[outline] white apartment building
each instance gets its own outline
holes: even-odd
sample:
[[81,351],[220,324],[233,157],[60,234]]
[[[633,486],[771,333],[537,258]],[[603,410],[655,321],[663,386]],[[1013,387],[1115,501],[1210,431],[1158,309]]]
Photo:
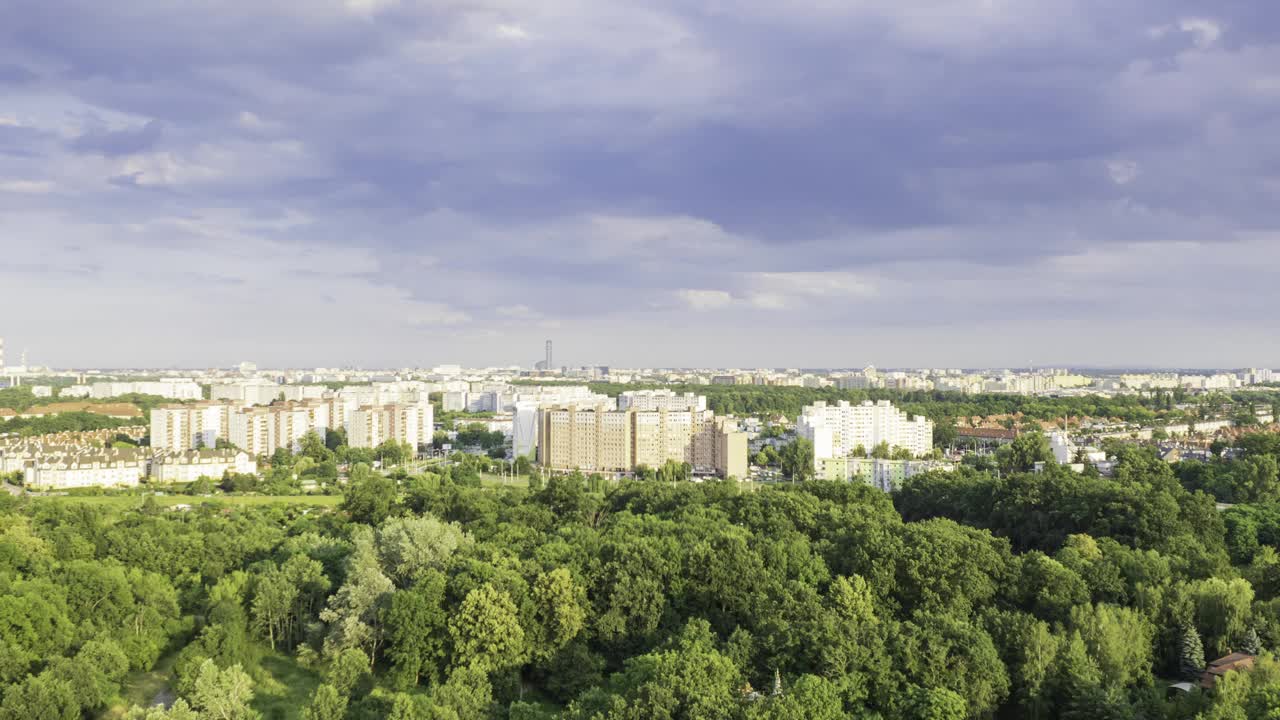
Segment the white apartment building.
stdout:
[[58,397],[65,399],[80,399],[89,398],[92,393],[92,387],[89,385],[74,385],[62,388],[58,392]]
[[917,457],[928,454],[932,449],[933,423],[924,417],[911,418],[887,401],[872,402],[867,401],[857,405],[841,400],[836,406],[820,401],[803,409],[797,424],[797,433],[813,442],[816,462],[825,459],[850,457],[859,446],[867,453],[883,442],[892,447],[904,448]]
[[617,404],[619,410],[634,409],[640,411],[654,411],[658,410],[677,411],[705,411],[707,407],[706,397],[690,393],[678,394],[671,390],[639,390],[620,393]]
[[51,489],[62,489],[98,486],[107,487],[135,487],[148,472],[148,459],[141,450],[90,450],[57,457],[46,457],[27,466],[24,470],[24,483],[27,487]]
[[373,448],[389,440],[410,445],[415,449],[431,441],[434,430],[434,416],[432,404],[424,399],[414,403],[396,403],[358,408],[353,414],[351,422],[347,425],[348,443],[351,447],[364,448]]
[[282,386],[268,380],[259,378],[246,379],[246,380],[211,385],[210,398],[214,400],[227,400],[245,406],[267,405],[279,399],[283,391]]
[[172,380],[129,382],[95,382],[90,387],[90,397],[97,399],[105,399],[130,394],[140,394],[157,396],[180,400],[198,400],[202,398],[202,388],[190,379],[170,379]]
[[204,447],[213,448],[219,439],[230,439],[230,416],[240,409],[235,402],[210,402],[187,405],[175,405],[154,408],[151,413],[150,424],[151,447],[158,451],[177,452]]
[[818,475],[819,479],[850,481],[857,479],[884,492],[893,492],[899,490],[905,480],[919,474],[936,470],[951,471],[955,469],[955,464],[932,460],[900,460],[869,458],[842,458],[832,460],[824,464],[824,474]]
[[520,401],[515,404],[513,415],[512,442],[514,457],[536,458],[536,454],[539,422],[538,417],[539,403],[535,401]]
[[259,470],[256,461],[247,453],[242,450],[219,450],[206,448],[175,453],[168,453],[157,455],[152,462],[151,476],[159,482],[168,483],[182,483],[193,482],[202,477],[214,479],[220,478],[228,471],[241,474],[255,474]]
[[322,385],[283,385],[278,388],[286,401],[318,400],[323,399],[328,389]]

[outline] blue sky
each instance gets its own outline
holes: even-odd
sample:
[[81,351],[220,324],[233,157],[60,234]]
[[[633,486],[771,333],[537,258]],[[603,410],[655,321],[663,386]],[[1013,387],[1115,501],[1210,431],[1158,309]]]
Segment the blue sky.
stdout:
[[627,3],[604,0],[286,0],[270,3],[242,0],[6,0],[0,41],[0,335],[39,362],[63,366],[211,366],[247,359],[288,366],[533,363],[552,337],[560,360],[571,364],[768,366],[1099,365],[1280,365],[1276,317],[1280,233],[1280,8],[1263,1],[1103,0],[698,0]]

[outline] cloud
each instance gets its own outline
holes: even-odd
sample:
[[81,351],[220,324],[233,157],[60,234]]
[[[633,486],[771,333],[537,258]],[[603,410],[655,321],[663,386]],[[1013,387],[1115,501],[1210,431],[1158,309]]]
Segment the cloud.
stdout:
[[18,193],[27,194],[41,194],[53,192],[55,188],[55,184],[49,181],[37,180],[0,180],[0,192]]
[[677,298],[690,309],[697,311],[715,310],[728,307],[734,300],[730,293],[720,290],[694,289],[683,289],[676,291]]
[[[845,361],[865,337],[902,363],[1005,362],[1009,337],[1066,358],[1084,347],[1099,361],[1202,360],[1211,346],[1240,364],[1280,364],[1280,341],[1254,320],[1229,347],[1206,342],[1242,303],[1266,308],[1280,297],[1241,257],[1271,257],[1260,242],[1278,229],[1280,17],[1265,3],[926,0],[675,2],[448,0],[428,3],[370,0],[195,3],[51,1],[23,4],[0,29],[0,223],[8,289],[22,248],[81,248],[21,257],[23,291],[43,299],[5,332],[68,362],[92,363],[79,339],[104,331],[71,310],[106,301],[122,316],[180,328],[178,341],[145,348],[100,335],[92,345],[121,363],[201,364],[222,353],[314,365],[317,353],[336,362],[508,362],[534,356],[551,329],[564,352],[601,362],[750,364],[745,357],[802,365]],[[319,320],[331,311],[353,337],[337,343]],[[779,335],[766,349],[752,341],[763,318]],[[1133,326],[1163,327],[1180,345],[1147,336]],[[1076,328],[1091,341],[1068,344],[1057,326]],[[1151,309],[1171,302],[1181,309],[1174,318]],[[190,318],[212,323],[201,336]]]

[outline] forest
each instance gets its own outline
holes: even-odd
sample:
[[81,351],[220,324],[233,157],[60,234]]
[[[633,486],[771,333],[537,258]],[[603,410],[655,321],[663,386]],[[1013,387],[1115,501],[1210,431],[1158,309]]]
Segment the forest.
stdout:
[[[1136,448],[1122,456],[1114,478],[1090,477],[1051,467],[1045,473],[991,473],[970,468],[915,477],[893,497],[857,483],[791,482],[748,492],[736,483],[631,481],[603,489],[578,475],[552,478],[535,488],[480,488],[445,475],[356,471],[339,507],[203,505],[171,509],[153,495],[129,509],[0,497],[0,720],[123,717],[133,720],[421,718],[459,720],[785,719],[890,718],[950,720],[969,718],[1226,720],[1280,715],[1280,667],[1267,650],[1280,646],[1280,510],[1268,502],[1218,510],[1208,493],[1188,489],[1152,451]],[[1169,682],[1198,678],[1206,663],[1233,649],[1258,653],[1255,669],[1225,676],[1214,690],[1169,695]],[[136,696],[141,678],[150,678],[168,710]]]

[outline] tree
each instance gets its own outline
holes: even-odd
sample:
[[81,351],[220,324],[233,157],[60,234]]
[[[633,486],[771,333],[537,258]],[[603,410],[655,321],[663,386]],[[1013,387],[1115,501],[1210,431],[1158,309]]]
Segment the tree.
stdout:
[[890,459],[892,452],[890,447],[887,441],[883,441],[872,448],[869,457],[877,459]]
[[375,457],[382,462],[384,466],[393,466],[402,464],[413,458],[414,454],[413,448],[406,444],[389,439],[380,444],[374,451]]
[[200,667],[192,703],[200,714],[202,720],[255,720],[260,717],[259,713],[251,708],[249,704],[253,697],[253,681],[238,664],[220,671],[212,660],[206,660]]
[[1027,471],[1032,470],[1037,463],[1053,464],[1055,460],[1047,439],[1041,432],[1028,432],[1020,435],[1010,444],[1000,449],[997,453],[997,458],[1002,470],[1006,472]]
[[371,666],[370,658],[364,652],[357,648],[347,648],[338,653],[330,665],[326,674],[327,684],[332,687],[343,697],[348,697],[368,674]]
[[1206,664],[1205,655],[1200,635],[1193,624],[1185,621],[1179,629],[1178,660],[1179,675],[1186,680],[1198,680],[1204,670]]
[[519,665],[526,650],[524,632],[520,624],[516,607],[508,594],[487,583],[468,593],[458,612],[449,625],[449,631],[453,640],[455,664],[471,666],[487,672]]
[[272,649],[276,649],[277,640],[284,636],[287,630],[300,590],[294,579],[288,576],[273,564],[270,569],[258,578],[251,609],[255,626],[266,634]]
[[1153,629],[1142,615],[1133,609],[1101,604],[1092,606],[1080,605],[1071,610],[1071,624],[1080,634],[1100,670],[1104,686],[1125,687],[1149,680],[1150,675]]
[[550,657],[576,637],[583,629],[586,616],[585,605],[585,593],[575,582],[569,571],[564,568],[558,568],[546,573],[540,574],[534,583],[533,594],[538,632],[539,637],[530,642],[535,655],[545,659]]
[[1206,649],[1219,657],[1229,651],[1231,641],[1245,634],[1253,600],[1253,591],[1248,582],[1242,579],[1225,580],[1216,576],[1190,583],[1188,590],[1195,608],[1198,627],[1203,630]]
[[67,681],[56,679],[47,674],[26,677],[23,681],[7,687],[0,705],[0,720],[78,720],[81,716],[80,707],[76,700],[71,686]]
[[329,633],[325,640],[325,651],[335,654],[349,648],[361,648],[372,662],[382,641],[379,613],[385,598],[394,590],[394,583],[384,575],[379,564],[373,537],[373,530],[359,526],[353,533],[354,550],[348,560],[346,581],[329,600],[328,606],[321,614],[321,619],[329,624]]
[[963,696],[945,688],[931,688],[913,687],[907,695],[905,718],[913,720],[964,720],[967,716],[967,705]]
[[303,720],[341,720],[345,717],[348,703],[348,698],[337,690],[333,685],[326,683],[317,687],[310,704],[303,713]]
[[393,663],[393,677],[397,686],[406,690],[418,684],[420,677],[425,674],[436,682],[444,662],[446,645],[448,640],[447,617],[444,607],[445,599],[445,576],[441,573],[433,570],[420,577],[411,589],[395,591],[382,614],[387,638],[387,655]]
[[379,525],[389,516],[397,494],[395,482],[379,473],[373,473],[365,465],[357,465],[352,471],[350,479],[344,491],[343,507],[354,522],[375,526]]
[[394,580],[403,587],[411,584],[432,569],[441,569],[453,551],[470,540],[456,523],[445,523],[430,515],[388,519],[379,530],[377,535],[379,551],[383,565]]
[[1260,638],[1255,628],[1250,626],[1241,639],[1238,645],[1239,651],[1256,656],[1262,654],[1262,647]]
[[814,448],[812,442],[805,438],[799,438],[782,448],[780,455],[780,464],[783,475],[794,482],[800,482],[810,480],[814,477]]
[[438,717],[451,719],[455,716],[459,720],[485,720],[493,703],[493,691],[485,671],[473,665],[464,665],[454,669],[446,682],[437,688],[432,698],[437,708],[452,711],[452,716],[442,714]]
[[299,441],[300,451],[299,456],[310,458],[316,463],[321,463],[329,461],[333,457],[333,453],[316,431],[312,430],[304,434]]

